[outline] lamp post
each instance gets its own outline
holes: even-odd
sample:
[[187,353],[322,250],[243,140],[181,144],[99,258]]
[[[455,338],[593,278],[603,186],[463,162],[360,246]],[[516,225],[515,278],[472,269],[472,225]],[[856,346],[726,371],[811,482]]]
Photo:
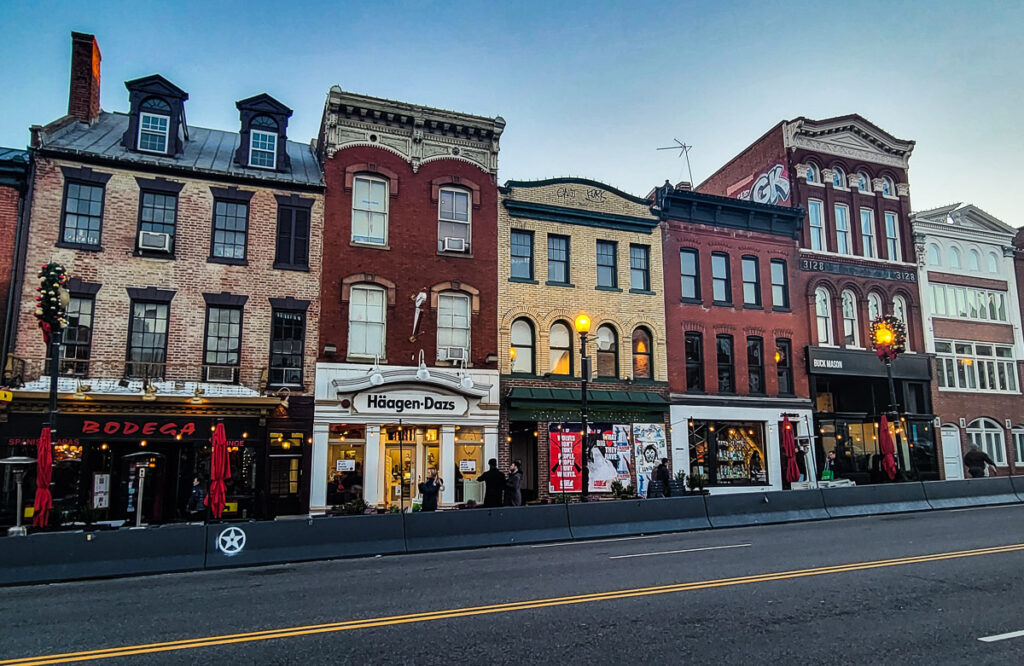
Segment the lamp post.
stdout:
[[581,422],[581,501],[588,502],[589,482],[589,469],[587,461],[588,451],[588,425],[587,386],[590,373],[590,360],[586,353],[587,336],[590,330],[591,322],[590,317],[581,311],[574,320],[575,329],[580,337],[581,371],[581,406],[580,410]]
[[890,402],[887,411],[893,421],[896,438],[896,449],[902,454],[901,423],[899,417],[899,410],[892,370],[892,363],[899,355],[905,351],[905,330],[903,321],[893,315],[880,315],[871,322],[871,332],[872,344],[877,356],[885,364],[889,391]]

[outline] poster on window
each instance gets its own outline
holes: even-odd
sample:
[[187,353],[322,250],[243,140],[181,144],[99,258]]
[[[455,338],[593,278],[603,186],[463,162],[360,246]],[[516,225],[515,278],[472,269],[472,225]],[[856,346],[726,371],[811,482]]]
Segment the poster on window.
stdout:
[[560,430],[553,423],[549,432],[549,466],[550,470],[549,485],[549,493],[580,492],[582,485],[581,469],[579,462],[581,458],[581,437],[579,427],[574,431],[563,426]]
[[663,424],[654,424],[633,424],[633,437],[635,449],[637,484],[638,495],[642,497],[647,496],[651,478],[655,469],[660,463],[661,459],[669,457]]
[[[632,458],[631,429],[629,425],[593,424],[588,427],[590,445],[586,453],[589,481],[589,493],[610,493],[612,483],[618,479],[626,488],[632,484]],[[550,436],[551,448],[551,476],[549,486],[550,492],[579,492],[582,486],[581,471],[582,450],[581,441],[581,423],[551,424]],[[572,458],[568,457],[571,449]]]

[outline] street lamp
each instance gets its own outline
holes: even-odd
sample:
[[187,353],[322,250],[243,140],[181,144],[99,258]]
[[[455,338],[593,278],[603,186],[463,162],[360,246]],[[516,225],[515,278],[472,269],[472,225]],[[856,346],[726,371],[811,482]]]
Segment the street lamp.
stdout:
[[880,315],[871,322],[871,338],[873,347],[880,360],[885,364],[887,376],[890,399],[888,410],[896,424],[896,449],[902,453],[902,445],[899,424],[899,412],[892,370],[892,363],[905,349],[906,334],[904,325],[901,319],[893,315]]
[[589,470],[587,462],[588,448],[587,384],[590,374],[590,360],[586,353],[587,336],[590,330],[591,322],[590,317],[581,311],[574,320],[574,327],[580,338],[581,370],[581,484],[581,501],[587,501],[589,488]]

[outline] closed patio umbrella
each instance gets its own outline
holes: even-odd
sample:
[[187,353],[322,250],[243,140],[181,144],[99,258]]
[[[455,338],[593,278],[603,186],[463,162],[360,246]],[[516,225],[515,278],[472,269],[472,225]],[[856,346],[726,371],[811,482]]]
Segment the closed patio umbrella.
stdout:
[[212,513],[215,518],[221,518],[226,502],[226,480],[231,478],[225,430],[223,423],[217,423],[211,440],[212,452],[210,474],[211,478],[209,492],[205,500],[205,504],[210,507]]
[[883,414],[880,419],[879,450],[882,456],[882,466],[890,481],[894,480],[896,475],[895,450],[894,444],[889,429],[889,424],[886,416]]
[[33,525],[43,527],[47,525],[49,520],[49,513],[52,507],[52,497],[49,488],[52,477],[52,462],[51,431],[48,426],[42,429],[37,448],[37,460],[36,493],[34,503]]
[[793,483],[798,481],[800,477],[800,472],[796,457],[795,435],[792,425],[787,415],[783,420],[782,443],[784,454],[786,458],[786,482]]

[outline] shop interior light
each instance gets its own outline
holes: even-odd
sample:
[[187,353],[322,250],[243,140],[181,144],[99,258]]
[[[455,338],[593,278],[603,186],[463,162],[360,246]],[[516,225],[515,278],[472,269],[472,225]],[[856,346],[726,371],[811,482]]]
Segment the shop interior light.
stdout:
[[175,439],[179,441],[182,439],[182,436],[179,432],[175,437]]
[[140,445],[142,447],[146,447],[147,445],[147,440],[141,440]]
[[247,432],[243,432],[242,434],[242,438],[245,439],[248,437],[248,433]]
[[100,449],[103,450],[107,450],[109,447],[107,443],[102,443]]

